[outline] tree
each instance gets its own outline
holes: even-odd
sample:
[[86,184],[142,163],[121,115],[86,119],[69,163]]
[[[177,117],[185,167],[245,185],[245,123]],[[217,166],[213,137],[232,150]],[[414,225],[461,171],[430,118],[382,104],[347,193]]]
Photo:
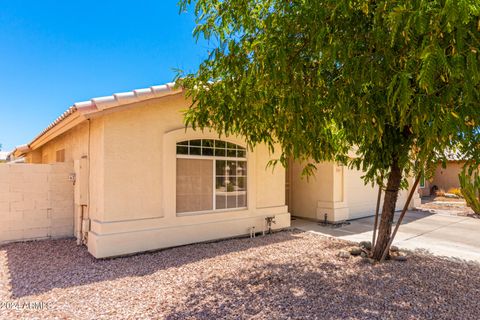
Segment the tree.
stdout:
[[480,215],[480,177],[478,168],[470,170],[465,167],[459,175],[459,180],[461,188],[461,191],[465,199],[468,206],[471,207],[475,214]]
[[[384,187],[384,200],[373,257],[379,261],[391,242],[391,229],[399,190],[408,186],[407,177],[423,174],[432,161],[442,160],[444,149],[460,145],[480,149],[480,144],[471,143],[478,134],[480,119],[479,87],[480,5],[478,0],[385,1],[363,0],[222,0],[180,0],[181,10],[194,9],[197,21],[193,36],[206,38],[214,46],[209,57],[202,62],[195,73],[179,73],[178,80],[193,102],[185,115],[186,124],[198,128],[210,127],[225,135],[238,134],[244,136],[250,147],[263,142],[273,149],[278,144],[281,149],[280,163],[286,165],[289,158],[310,162],[305,167],[304,174],[313,174],[315,162],[336,161],[364,171],[364,183],[377,183]],[[355,150],[357,157],[348,157],[348,150]]]

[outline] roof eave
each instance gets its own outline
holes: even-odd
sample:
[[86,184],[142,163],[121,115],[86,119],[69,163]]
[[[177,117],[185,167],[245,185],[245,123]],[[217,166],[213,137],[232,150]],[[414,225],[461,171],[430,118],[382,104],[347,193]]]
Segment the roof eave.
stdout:
[[38,148],[55,138],[95,115],[102,114],[107,110],[114,109],[131,104],[148,100],[158,98],[179,94],[183,92],[183,88],[176,88],[174,83],[169,83],[162,85],[154,86],[142,89],[138,89],[128,92],[118,93],[108,96],[94,98],[90,100],[76,103],[55,120],[27,145],[23,145],[18,147],[12,152],[15,157],[22,156],[29,152]]

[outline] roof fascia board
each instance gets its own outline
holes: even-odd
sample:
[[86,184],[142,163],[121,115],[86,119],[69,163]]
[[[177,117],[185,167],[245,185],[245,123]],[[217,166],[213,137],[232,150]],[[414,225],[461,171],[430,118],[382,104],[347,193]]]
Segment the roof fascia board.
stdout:
[[86,117],[82,115],[77,111],[76,111],[61,121],[56,125],[39,137],[30,143],[31,150],[34,150],[40,147],[50,141],[74,127],[87,119]]

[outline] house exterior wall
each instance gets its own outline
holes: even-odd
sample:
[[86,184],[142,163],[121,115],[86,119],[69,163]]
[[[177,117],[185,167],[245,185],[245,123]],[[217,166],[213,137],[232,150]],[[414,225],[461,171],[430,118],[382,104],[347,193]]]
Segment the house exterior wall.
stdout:
[[74,209],[73,204],[73,182],[68,179],[73,170],[72,165],[68,163],[60,164],[37,164],[33,165],[25,164],[0,164],[0,243],[15,241],[32,240],[36,239],[68,237],[73,236]]
[[[378,191],[378,187],[373,187],[369,184],[365,185],[361,177],[365,174],[362,171],[353,169],[347,169],[346,174],[345,185],[347,197],[347,202],[350,210],[349,219],[354,219],[374,215],[377,201]],[[402,210],[408,197],[408,190],[400,190],[396,206],[396,210]],[[410,208],[414,207],[419,204],[420,199],[417,192],[412,199],[410,206]],[[410,179],[409,184],[413,185],[413,179]],[[383,196],[380,205],[381,209],[383,205]]]
[[443,166],[439,164],[436,169],[435,173],[432,180],[430,184],[432,186],[436,185],[439,189],[443,189],[446,193],[450,188],[460,188],[460,185],[458,176],[462,170],[463,166],[464,166],[464,162],[457,162],[451,161],[447,163],[446,169],[441,167]]
[[419,187],[419,192],[421,196],[430,196],[432,193],[432,189],[435,185],[439,190],[446,192],[453,188],[460,188],[460,184],[458,176],[461,172],[465,163],[464,161],[448,161],[445,168],[442,167],[442,164],[438,164],[434,173],[434,175],[430,180],[426,180],[423,188]]
[[[182,111],[189,106],[182,94],[168,97],[141,102],[114,113],[103,115],[103,182],[96,185],[102,186],[103,204],[91,218],[91,230],[88,236],[88,249],[96,257],[100,258],[156,249],[247,234],[253,225],[258,233],[264,229],[265,216],[276,215],[275,229],[290,227],[290,217],[285,202],[285,170],[279,166],[273,171],[266,171],[266,164],[271,158],[266,147],[261,146],[247,154],[248,176],[248,208],[244,209],[196,214],[177,214],[175,207],[176,161],[176,142],[184,140],[218,138],[217,134],[210,132],[196,132],[184,128]],[[224,140],[244,145],[243,139],[230,137]]]
[[27,157],[27,163],[39,163],[48,164],[57,162],[56,155],[57,151],[65,150],[65,155],[64,162],[73,162],[75,159],[79,159],[83,156],[88,156],[88,145],[89,123],[86,121],[84,122],[61,135],[48,142],[40,148],[30,153]]
[[[289,208],[292,215],[309,219],[318,220],[325,220],[325,216],[328,222],[336,222],[364,217],[374,215],[376,205],[378,189],[368,185],[364,185],[362,178],[363,173],[361,171],[337,165],[332,162],[318,164],[315,175],[307,180],[300,175],[303,165],[298,163],[291,162],[289,171],[291,184],[290,199],[290,203]],[[397,210],[402,210],[409,192],[404,190],[400,192],[397,204]],[[418,205],[419,201],[419,197],[417,193],[412,200],[410,207]]]
[[[41,146],[41,147],[30,152],[26,156],[26,162],[36,164],[50,164],[57,163],[57,151],[64,150],[64,162],[69,164],[73,167],[74,161],[90,157],[88,172],[88,176],[94,178],[87,180],[88,188],[88,205],[85,209],[85,215],[94,217],[103,212],[104,190],[104,186],[103,182],[104,178],[104,139],[103,135],[104,125],[104,117],[100,116],[93,119],[83,122]],[[80,211],[80,203],[75,203],[75,215],[78,215]],[[75,230],[79,228],[79,223],[76,218]],[[74,172],[78,177],[80,172]]]

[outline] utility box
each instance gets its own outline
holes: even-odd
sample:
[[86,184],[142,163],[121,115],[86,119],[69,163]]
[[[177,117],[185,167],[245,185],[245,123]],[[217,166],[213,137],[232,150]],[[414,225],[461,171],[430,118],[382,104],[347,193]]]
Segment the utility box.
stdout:
[[88,205],[88,187],[89,183],[88,166],[88,158],[83,158],[74,161],[75,180],[74,184],[74,201],[75,205]]

